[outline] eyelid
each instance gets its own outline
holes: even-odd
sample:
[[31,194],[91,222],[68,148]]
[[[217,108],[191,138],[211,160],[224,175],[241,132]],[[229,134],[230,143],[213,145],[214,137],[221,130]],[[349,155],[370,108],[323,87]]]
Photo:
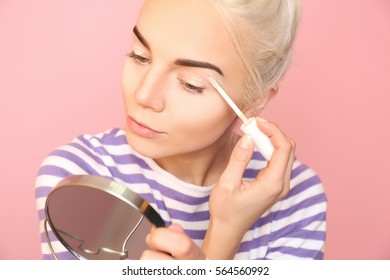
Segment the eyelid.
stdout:
[[150,58],[142,51],[136,48],[133,48],[131,52],[127,55],[129,57],[136,63],[140,65],[146,65],[150,63]]
[[187,77],[189,78],[185,77],[181,78],[186,81],[186,82],[198,87],[205,87],[205,85],[206,83],[195,77],[191,76]]
[[136,47],[134,47],[132,51],[132,53],[133,51],[135,55],[144,56],[146,56],[145,52],[144,52],[140,49],[139,49]]
[[195,85],[190,82],[187,81],[183,79],[178,77],[179,78],[177,78],[179,82],[184,89],[185,90],[190,93],[194,94],[195,93],[199,94],[203,93],[203,92],[205,88],[204,86],[199,86]]

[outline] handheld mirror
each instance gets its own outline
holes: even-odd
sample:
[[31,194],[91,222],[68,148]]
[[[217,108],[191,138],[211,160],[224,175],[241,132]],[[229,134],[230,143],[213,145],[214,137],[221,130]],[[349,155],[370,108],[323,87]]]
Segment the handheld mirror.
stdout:
[[53,255],[56,259],[54,251],[51,244],[47,228],[47,223],[59,241],[75,256],[80,259],[102,260],[127,259],[138,259],[146,248],[145,238],[153,226],[160,227],[166,226],[158,213],[142,198],[136,193],[116,182],[103,177],[91,175],[75,175],[66,178],[59,182],[55,188],[48,195],[45,206],[46,217],[45,224],[45,231],[47,240]]

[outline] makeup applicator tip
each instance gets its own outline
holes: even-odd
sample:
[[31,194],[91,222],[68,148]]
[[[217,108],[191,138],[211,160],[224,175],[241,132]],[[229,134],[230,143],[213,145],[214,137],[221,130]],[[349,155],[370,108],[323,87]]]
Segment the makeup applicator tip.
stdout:
[[220,86],[219,85],[212,77],[208,77],[208,79],[212,86],[216,89]]

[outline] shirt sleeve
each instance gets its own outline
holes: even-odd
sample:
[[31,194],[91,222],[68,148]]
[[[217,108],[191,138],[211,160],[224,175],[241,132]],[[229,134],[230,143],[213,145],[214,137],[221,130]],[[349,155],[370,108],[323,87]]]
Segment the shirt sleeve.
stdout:
[[[45,231],[45,223],[46,219],[45,204],[49,192],[63,179],[69,176],[86,174],[97,175],[110,175],[107,169],[104,165],[99,154],[94,147],[93,142],[83,136],[76,138],[69,144],[58,148],[48,155],[43,161],[38,172],[35,183],[36,207],[38,212],[40,227],[40,235],[42,254],[43,259],[54,259],[55,257],[59,259],[76,259],[57,239],[47,223],[47,231]],[[53,255],[52,250],[54,251],[55,255]]]
[[326,218],[327,200],[325,194],[323,185],[319,177],[314,171],[298,161],[295,161],[291,178],[290,192],[285,198],[276,204],[273,219],[266,258],[269,259],[323,259],[324,255],[324,248],[326,233]]

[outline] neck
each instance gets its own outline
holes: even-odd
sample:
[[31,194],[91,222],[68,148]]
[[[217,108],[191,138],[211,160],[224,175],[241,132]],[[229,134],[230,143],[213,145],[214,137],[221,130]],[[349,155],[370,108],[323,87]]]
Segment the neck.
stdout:
[[228,144],[229,141],[224,137],[221,138],[209,146],[201,150],[191,153],[164,158],[156,159],[156,163],[165,170],[183,181],[196,185],[203,186],[208,186],[217,182],[220,176],[226,167],[230,157],[231,149]]

